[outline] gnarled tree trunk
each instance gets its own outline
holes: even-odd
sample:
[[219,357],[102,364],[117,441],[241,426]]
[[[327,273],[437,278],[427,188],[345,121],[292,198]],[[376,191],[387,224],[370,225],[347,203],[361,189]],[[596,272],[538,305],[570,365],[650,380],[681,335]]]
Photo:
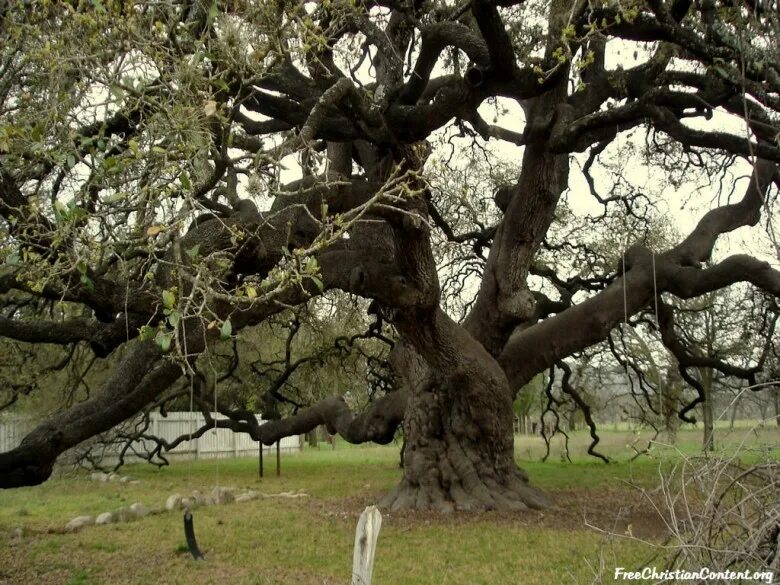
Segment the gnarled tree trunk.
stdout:
[[517,510],[548,507],[552,501],[540,491],[530,486],[525,472],[518,468],[514,460],[512,393],[506,377],[495,359],[457,323],[437,309],[430,325],[418,319],[418,330],[427,330],[429,334],[405,336],[415,345],[401,348],[407,354],[401,375],[410,395],[405,412],[404,475],[398,487],[381,502],[392,509],[407,508],[443,510]]

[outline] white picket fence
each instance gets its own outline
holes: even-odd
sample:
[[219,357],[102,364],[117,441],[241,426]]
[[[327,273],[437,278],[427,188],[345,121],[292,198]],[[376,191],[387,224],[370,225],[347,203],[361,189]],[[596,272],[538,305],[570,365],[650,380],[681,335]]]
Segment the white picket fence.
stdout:
[[[258,455],[258,443],[244,433],[235,433],[227,429],[211,429],[198,439],[185,440],[174,449],[163,453],[170,460],[189,459],[227,458]],[[151,413],[148,433],[170,442],[182,435],[187,435],[205,424],[205,418],[199,413],[171,412],[165,417],[157,413]],[[28,432],[34,428],[38,421],[27,417],[1,417],[0,422],[0,453],[8,451],[16,447]],[[279,445],[280,451],[297,451],[301,449],[302,440],[300,436],[291,436],[281,440]],[[134,445],[140,451],[144,451],[143,441],[137,441]],[[264,451],[276,450],[276,444],[264,447]],[[211,414],[216,419],[224,419],[223,415]],[[150,441],[147,446],[150,450],[153,445]],[[131,462],[131,456],[125,459]]]
[[9,451],[19,445],[21,441],[36,425],[36,421],[28,417],[0,417],[0,453]]

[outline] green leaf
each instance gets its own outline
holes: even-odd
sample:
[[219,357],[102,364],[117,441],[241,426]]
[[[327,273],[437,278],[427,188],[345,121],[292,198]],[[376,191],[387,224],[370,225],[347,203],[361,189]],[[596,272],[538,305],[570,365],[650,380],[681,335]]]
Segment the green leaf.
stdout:
[[324,292],[324,285],[323,281],[319,278],[314,276],[309,277],[314,281],[315,284],[321,292]]
[[219,15],[219,10],[217,2],[212,2],[212,3],[208,13],[208,21],[211,22]]
[[229,339],[232,333],[232,325],[230,319],[226,319],[223,323],[220,330],[220,335],[221,339],[226,340],[224,339]]
[[8,131],[4,127],[0,127],[0,151],[7,152],[11,149],[11,142],[8,135]]
[[230,92],[230,88],[228,84],[221,78],[216,78],[212,80],[213,84],[220,89],[226,92]]
[[86,275],[82,275],[80,279],[81,284],[85,286],[88,290],[93,291],[94,289],[94,284],[92,280],[88,277]]
[[198,257],[199,253],[200,244],[196,244],[196,245],[186,250],[185,252],[190,258],[190,259],[194,260]]
[[75,155],[71,153],[67,155],[67,159],[66,163],[68,169],[72,169],[76,164],[76,160]]
[[160,348],[165,352],[169,351],[171,346],[172,336],[171,334],[167,333],[158,332],[155,338],[155,341]]
[[162,293],[162,298],[164,307],[168,309],[172,309],[175,305],[176,300],[175,295],[172,291],[168,290],[164,290]]
[[192,189],[192,185],[189,177],[187,173],[185,172],[186,173],[181,173],[180,178],[181,184],[183,188],[184,189],[188,191]]
[[170,324],[173,328],[177,327],[181,319],[181,314],[177,311],[173,310],[175,311],[171,311],[170,315],[168,316],[168,320]]
[[86,262],[82,259],[79,259],[76,264],[76,269],[82,274],[86,274],[87,270],[87,266]]
[[115,203],[126,199],[128,193],[120,191],[110,195],[104,199],[104,203]]
[[112,84],[108,87],[110,92],[116,99],[120,100],[124,98],[125,93],[123,88],[116,84]]
[[139,336],[142,341],[149,341],[154,339],[155,334],[155,330],[147,325],[143,325],[139,330]]

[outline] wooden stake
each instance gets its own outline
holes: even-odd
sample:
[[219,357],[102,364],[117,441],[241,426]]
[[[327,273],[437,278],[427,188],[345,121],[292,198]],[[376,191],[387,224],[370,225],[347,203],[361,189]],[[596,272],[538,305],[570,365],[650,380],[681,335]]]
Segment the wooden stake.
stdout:
[[371,585],[373,567],[377,541],[382,519],[381,514],[375,506],[368,506],[361,515],[356,528],[355,541],[353,554],[352,585]]

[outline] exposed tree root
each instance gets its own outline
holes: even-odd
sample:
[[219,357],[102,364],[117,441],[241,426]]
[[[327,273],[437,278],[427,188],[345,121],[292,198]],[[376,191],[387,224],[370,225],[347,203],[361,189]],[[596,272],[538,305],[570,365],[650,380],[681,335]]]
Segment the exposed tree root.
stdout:
[[423,510],[431,510],[446,513],[456,511],[482,511],[486,510],[515,511],[533,509],[544,509],[553,505],[552,500],[544,493],[528,484],[518,475],[502,483],[492,479],[483,479],[473,476],[457,480],[453,480],[445,484],[436,482],[416,483],[404,478],[396,488],[381,500],[380,506],[392,510],[408,509]]
[[405,457],[404,477],[399,485],[380,502],[380,506],[394,510],[403,509],[432,510],[446,513],[456,510],[515,510],[542,509],[552,506],[553,502],[546,494],[529,484],[527,474],[515,466],[510,452],[497,457],[488,451],[492,446],[481,443],[475,444],[460,440],[448,433],[446,438],[425,440],[422,447],[419,442],[408,446]]

